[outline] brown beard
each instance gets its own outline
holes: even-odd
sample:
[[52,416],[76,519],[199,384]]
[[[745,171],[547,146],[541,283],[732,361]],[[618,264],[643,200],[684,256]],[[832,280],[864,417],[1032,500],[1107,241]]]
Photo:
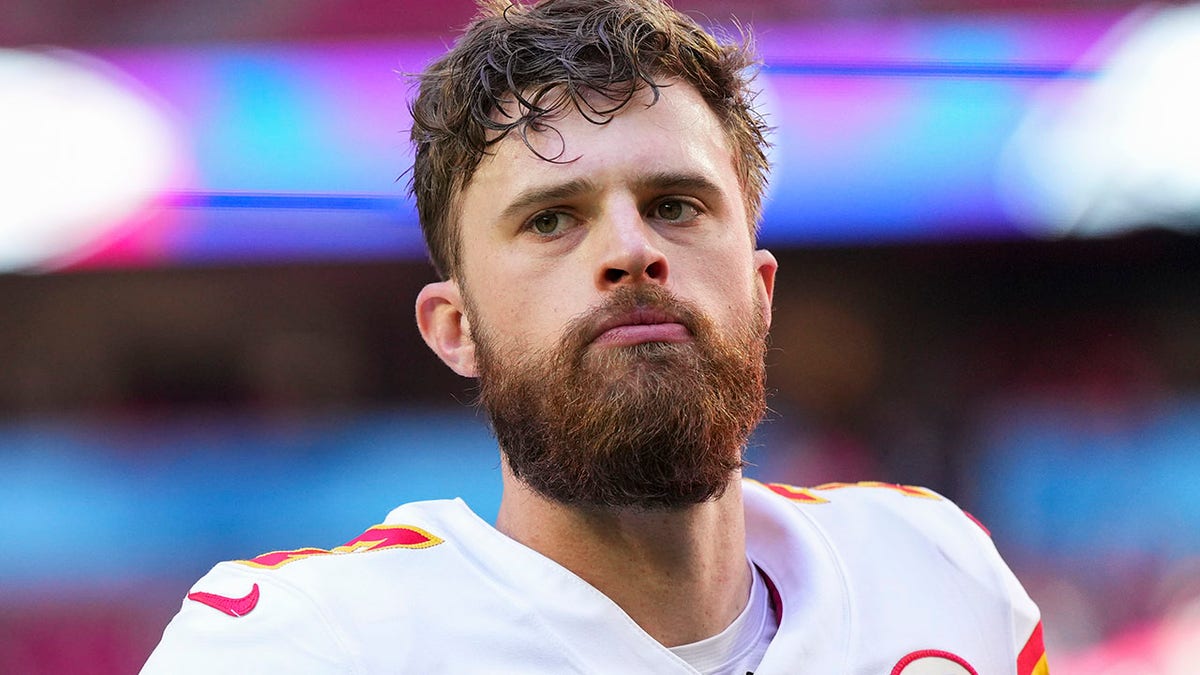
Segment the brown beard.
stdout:
[[[473,323],[482,403],[513,475],[543,496],[567,505],[596,508],[674,509],[718,498],[743,466],[743,448],[765,411],[764,376],[765,326],[759,310],[723,337],[704,313],[658,286],[645,285],[614,290],[606,305],[571,321],[556,348],[516,354],[505,359],[485,328]],[[693,340],[685,343],[651,342],[621,347],[591,347],[602,321],[645,307],[669,313],[690,330]]]

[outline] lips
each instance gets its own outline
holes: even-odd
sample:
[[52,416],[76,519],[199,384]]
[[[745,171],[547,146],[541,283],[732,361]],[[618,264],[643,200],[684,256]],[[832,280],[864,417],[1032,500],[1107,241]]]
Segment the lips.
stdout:
[[630,312],[619,313],[601,322],[595,332],[593,343],[608,346],[625,346],[649,342],[684,342],[692,339],[691,332],[677,316],[663,310],[648,308],[638,308]]

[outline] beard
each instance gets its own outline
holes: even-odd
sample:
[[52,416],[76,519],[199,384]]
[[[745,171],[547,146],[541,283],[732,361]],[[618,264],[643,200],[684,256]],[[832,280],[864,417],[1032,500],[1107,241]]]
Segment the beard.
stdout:
[[[699,309],[658,286],[635,286],[614,290],[605,305],[571,321],[557,345],[541,350],[507,349],[505,357],[484,326],[473,324],[480,383],[480,398],[513,476],[543,496],[569,506],[604,509],[676,509],[719,498],[744,464],[743,453],[748,437],[765,413],[764,366],[766,331],[761,307],[722,335]],[[691,342],[649,342],[626,346],[592,346],[603,322],[639,309],[658,310],[672,315],[691,332]]]

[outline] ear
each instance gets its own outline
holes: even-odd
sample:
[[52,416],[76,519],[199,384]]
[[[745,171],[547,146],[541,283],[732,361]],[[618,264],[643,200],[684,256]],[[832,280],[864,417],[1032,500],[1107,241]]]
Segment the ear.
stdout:
[[767,249],[759,249],[754,251],[753,256],[762,309],[764,313],[764,326],[769,328],[771,324],[772,312],[772,302],[778,263],[774,256]]
[[477,377],[478,373],[475,355],[475,344],[471,335],[469,320],[464,311],[464,305],[458,284],[451,279],[426,285],[418,295],[415,308],[417,324],[423,338],[432,351],[455,372],[464,377]]

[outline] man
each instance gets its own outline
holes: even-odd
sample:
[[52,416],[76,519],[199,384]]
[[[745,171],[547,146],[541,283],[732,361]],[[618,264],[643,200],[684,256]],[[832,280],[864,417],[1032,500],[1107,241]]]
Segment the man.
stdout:
[[452,51],[425,71],[413,108],[416,158],[412,185],[432,259],[443,279],[424,288],[416,302],[417,323],[429,347],[458,374],[477,379],[503,455],[503,499],[494,528],[457,500],[401,505],[384,522],[336,550],[303,549],[221,564],[195,585],[143,672],[438,673],[770,673],[943,675],[1046,672],[1037,609],[1002,562],[985,532],[952,504],[921,488],[877,484],[833,485],[811,490],[741,481],[742,450],[764,410],[763,356],[777,265],[771,254],[754,246],[766,167],[762,122],[751,107],[746,50],[719,44],[693,22],[654,0],[549,0],[534,6],[487,6]]

